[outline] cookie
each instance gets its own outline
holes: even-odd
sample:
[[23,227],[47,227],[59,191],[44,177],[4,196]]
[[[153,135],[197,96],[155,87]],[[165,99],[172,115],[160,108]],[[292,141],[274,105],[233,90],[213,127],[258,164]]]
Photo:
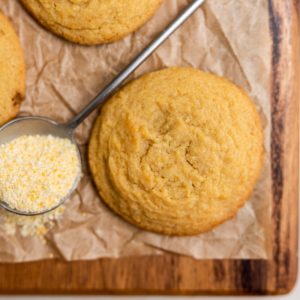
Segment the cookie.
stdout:
[[104,105],[92,131],[88,154],[90,169],[96,186],[102,198],[112,210],[134,225],[147,230],[170,235],[193,235],[207,231],[233,217],[249,197],[254,187],[263,163],[263,131],[260,117],[254,104],[245,92],[226,79],[191,68],[174,67],[147,74],[125,86]]
[[20,104],[23,100],[25,89],[25,67],[22,49],[21,48],[18,37],[15,32],[11,24],[5,16],[0,11],[0,125],[2,125],[9,120],[15,117],[19,111]]
[[70,0],[63,0],[59,1],[45,0],[20,0],[30,13],[45,27],[54,33],[70,41],[87,45],[100,44],[112,42],[120,39],[124,37],[137,29],[152,17],[152,16],[159,7],[163,0]]

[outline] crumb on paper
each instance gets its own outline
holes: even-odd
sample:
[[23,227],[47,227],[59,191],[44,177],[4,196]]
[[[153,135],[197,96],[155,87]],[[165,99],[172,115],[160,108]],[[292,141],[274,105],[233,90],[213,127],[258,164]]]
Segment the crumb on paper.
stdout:
[[7,235],[15,235],[19,231],[22,237],[40,237],[43,241],[45,234],[55,226],[56,221],[62,217],[64,210],[64,206],[60,206],[60,207],[50,212],[43,215],[33,216],[24,216],[18,215],[8,212],[3,209],[0,210],[0,219],[2,222],[5,231]]

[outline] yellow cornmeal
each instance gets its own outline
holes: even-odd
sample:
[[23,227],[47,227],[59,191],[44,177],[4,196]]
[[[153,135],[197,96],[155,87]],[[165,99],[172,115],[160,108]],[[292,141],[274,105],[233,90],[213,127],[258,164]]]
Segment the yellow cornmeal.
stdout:
[[63,197],[65,197],[73,186],[77,177],[80,172],[80,160],[78,156],[76,146],[67,139],[59,138],[51,136],[42,136],[38,135],[32,136],[22,136],[6,144],[0,145],[0,200],[8,204],[11,208],[26,212],[38,212],[46,210],[56,206]]

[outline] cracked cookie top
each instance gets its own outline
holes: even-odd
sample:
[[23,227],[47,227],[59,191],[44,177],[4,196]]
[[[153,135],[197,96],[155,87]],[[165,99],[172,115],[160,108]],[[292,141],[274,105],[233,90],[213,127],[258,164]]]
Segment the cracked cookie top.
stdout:
[[263,133],[260,117],[252,100],[239,88],[226,79],[194,69],[176,67],[150,73],[126,85],[105,104],[94,126],[89,147],[89,158],[90,168],[96,185],[103,200],[118,214],[133,224],[151,231],[172,235],[190,235],[207,231],[234,216],[237,211],[245,202],[252,192],[263,162]]

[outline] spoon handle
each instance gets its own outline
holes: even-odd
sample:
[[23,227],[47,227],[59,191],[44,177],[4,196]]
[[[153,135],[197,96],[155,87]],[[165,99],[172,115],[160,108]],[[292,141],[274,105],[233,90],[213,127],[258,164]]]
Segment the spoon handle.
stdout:
[[121,85],[128,76],[134,72],[136,68],[144,62],[165,40],[179,27],[203,4],[204,0],[193,0],[181,13],[143,50],[140,54],[136,56],[134,60],[130,63],[101,91],[84,109],[67,124],[67,127],[74,129],[95,109],[116,91]]

